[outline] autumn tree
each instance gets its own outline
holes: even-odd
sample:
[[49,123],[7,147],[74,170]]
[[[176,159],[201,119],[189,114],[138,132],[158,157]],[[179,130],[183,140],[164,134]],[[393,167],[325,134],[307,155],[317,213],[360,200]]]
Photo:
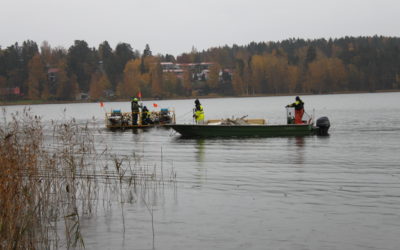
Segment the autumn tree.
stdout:
[[288,89],[288,93],[293,93],[295,92],[297,87],[300,83],[300,78],[301,72],[299,67],[295,65],[289,65],[287,71]]
[[284,54],[278,55],[274,53],[272,54],[268,54],[264,55],[265,71],[265,76],[266,80],[265,82],[266,86],[263,86],[264,91],[268,93],[284,93],[288,91],[289,80],[288,79],[288,66],[287,59]]
[[260,55],[256,55],[252,57],[251,64],[252,73],[251,76],[251,81],[249,85],[250,93],[255,94],[260,93],[262,92],[262,88],[266,86],[266,61],[264,57]]
[[222,70],[220,65],[217,63],[215,63],[210,66],[208,76],[207,84],[211,91],[213,91],[217,90],[219,83],[219,79],[221,70]]
[[185,70],[183,74],[182,84],[183,88],[184,96],[190,96],[192,93],[191,74],[192,73],[188,70]]
[[143,96],[148,96],[146,97],[152,96],[151,76],[150,72],[146,72],[148,73],[141,74],[139,80],[139,88]]
[[151,79],[151,86],[152,96],[155,97],[162,97],[163,95],[163,75],[162,68],[159,62],[153,64],[150,71]]
[[130,44],[126,43],[118,43],[114,51],[114,62],[112,65],[112,71],[114,71],[114,77],[109,76],[111,82],[113,82],[113,86],[123,81],[123,72],[128,61],[136,59],[139,57],[133,50],[133,49]]
[[57,83],[56,98],[60,100],[74,100],[79,92],[79,86],[77,81],[77,77],[73,74],[69,77],[67,73],[67,65],[66,61],[62,60],[57,66],[59,70],[57,73]]
[[350,64],[346,66],[347,70],[348,78],[347,76],[348,86],[349,90],[358,91],[362,89],[364,80],[363,79],[362,74],[357,67],[354,64]]
[[107,77],[107,75],[99,71],[92,75],[91,80],[89,94],[91,99],[94,100],[98,100],[104,97],[105,97],[105,91],[111,87],[111,85]]
[[137,60],[132,60],[128,61],[125,67],[123,74],[123,80],[118,86],[117,91],[117,95],[121,97],[129,97],[136,96],[140,89],[141,74],[140,73],[140,59],[135,59]]
[[171,97],[180,96],[184,95],[184,94],[181,83],[180,82],[178,78],[175,73],[170,72],[167,72],[163,73],[163,83],[165,90],[168,94]]
[[235,94],[240,96],[246,94],[246,85],[241,74],[240,75],[239,70],[235,70],[233,73],[233,79],[232,83],[233,89]]
[[305,89],[307,92],[320,93],[325,93],[331,91],[336,91],[345,85],[347,74],[345,67],[340,59],[336,58],[322,58],[309,64],[309,67],[307,77],[307,84],[305,84]]
[[49,91],[47,83],[47,78],[45,72],[45,68],[41,61],[40,55],[37,52],[32,58],[29,62],[28,65],[28,79],[27,83],[28,95],[29,99],[36,100],[37,100],[41,98],[41,93],[43,93],[43,98],[46,99],[49,97]]
[[326,59],[322,59],[310,64],[308,67],[307,78],[303,86],[303,91],[308,92],[321,93],[325,83],[326,83],[326,70],[325,70],[327,66],[326,61]]
[[235,68],[233,71],[233,77],[232,84],[233,90],[236,95],[242,95],[247,94],[247,88],[244,77],[245,73],[246,64],[244,59],[242,58],[241,54],[238,54],[237,56]]

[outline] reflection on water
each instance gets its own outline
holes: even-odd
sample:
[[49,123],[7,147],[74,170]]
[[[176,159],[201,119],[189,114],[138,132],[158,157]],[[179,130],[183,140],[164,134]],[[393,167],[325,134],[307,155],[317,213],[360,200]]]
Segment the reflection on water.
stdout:
[[196,161],[200,163],[202,163],[204,162],[205,152],[205,139],[197,139],[196,141],[196,145],[197,144],[195,148],[196,150]]
[[[398,130],[400,123],[400,108],[397,104],[400,99],[400,93],[384,93],[380,94],[335,95],[304,96],[305,108],[310,114],[313,107],[318,117],[327,115],[331,122],[330,137],[311,136],[293,137],[197,140],[181,139],[177,134],[165,129],[156,129],[118,132],[102,131],[103,143],[111,146],[116,154],[125,155],[135,154],[150,166],[163,164],[164,169],[173,168],[177,175],[177,188],[163,188],[162,194],[154,196],[153,204],[156,249],[333,249],[346,249],[350,250],[381,249],[397,250],[399,245],[398,235],[400,226],[398,211],[400,204],[400,155],[400,134]],[[84,225],[87,249],[152,249],[152,220],[146,207],[139,202],[125,206],[125,242],[122,244],[121,216],[117,209],[105,216],[87,220]],[[293,97],[273,97],[208,99],[201,100],[208,119],[247,115],[251,118],[265,118],[271,125],[285,122],[285,105]],[[99,118],[100,127],[103,114],[90,104],[67,107],[67,117],[76,115],[81,119],[91,119],[82,115],[82,108]],[[177,117],[191,110],[193,100],[159,101],[161,106],[175,106]],[[48,117],[47,106],[36,105],[33,111]],[[117,108],[122,103],[107,104]],[[50,110],[57,108],[51,105]]]
[[304,141],[305,143],[304,137],[295,137],[296,143],[295,143],[298,148],[302,148],[304,145]]
[[305,141],[304,136],[296,136],[298,137],[288,138],[288,145],[295,145],[295,149],[293,153],[294,154],[294,158],[293,163],[298,165],[302,165],[304,162],[304,151]]
[[204,139],[196,139],[195,152],[196,156],[195,160],[197,163],[195,167],[197,171],[195,174],[195,178],[196,178],[198,182],[197,183],[198,186],[201,186],[204,181],[206,180],[207,174],[207,165],[205,161],[206,160],[205,155],[206,140]]

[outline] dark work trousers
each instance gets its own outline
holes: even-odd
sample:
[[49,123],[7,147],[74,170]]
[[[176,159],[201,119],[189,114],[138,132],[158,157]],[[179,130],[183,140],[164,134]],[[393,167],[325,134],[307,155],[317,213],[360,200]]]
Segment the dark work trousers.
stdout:
[[137,120],[138,122],[138,112],[132,112],[132,124],[134,125],[138,125]]

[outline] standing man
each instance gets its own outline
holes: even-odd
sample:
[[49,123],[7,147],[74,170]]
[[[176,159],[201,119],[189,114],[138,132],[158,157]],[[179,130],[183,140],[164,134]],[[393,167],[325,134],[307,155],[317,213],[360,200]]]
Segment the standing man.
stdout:
[[198,99],[196,99],[195,102],[195,106],[194,113],[193,117],[195,118],[197,124],[204,124],[204,112],[203,107]]
[[287,107],[294,107],[295,109],[295,124],[303,124],[302,119],[304,112],[304,102],[299,98],[301,97],[297,96],[296,95],[295,102],[286,106]]
[[131,102],[132,121],[132,125],[138,125],[138,117],[140,110],[139,111],[140,105],[138,104],[138,100],[137,98],[133,98]]

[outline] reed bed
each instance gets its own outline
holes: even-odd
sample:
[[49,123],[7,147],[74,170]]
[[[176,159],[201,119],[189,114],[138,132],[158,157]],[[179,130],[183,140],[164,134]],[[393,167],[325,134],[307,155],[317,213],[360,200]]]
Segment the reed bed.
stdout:
[[[163,167],[151,166],[146,166],[138,156],[120,156],[113,154],[109,148],[99,143],[96,128],[92,127],[89,123],[79,124],[74,120],[50,123],[50,129],[46,128],[40,118],[30,115],[29,109],[21,113],[10,114],[8,120],[4,110],[0,131],[0,249],[36,249],[85,248],[80,222],[82,217],[89,217],[95,214],[100,207],[107,209],[111,207],[113,203],[119,204],[121,211],[121,216],[124,217],[124,204],[128,203],[143,202],[147,207],[153,221],[153,198],[163,192],[163,188],[166,183],[175,183],[176,175],[172,168],[168,174],[163,173]],[[154,246],[154,230],[153,232],[153,248]]]

